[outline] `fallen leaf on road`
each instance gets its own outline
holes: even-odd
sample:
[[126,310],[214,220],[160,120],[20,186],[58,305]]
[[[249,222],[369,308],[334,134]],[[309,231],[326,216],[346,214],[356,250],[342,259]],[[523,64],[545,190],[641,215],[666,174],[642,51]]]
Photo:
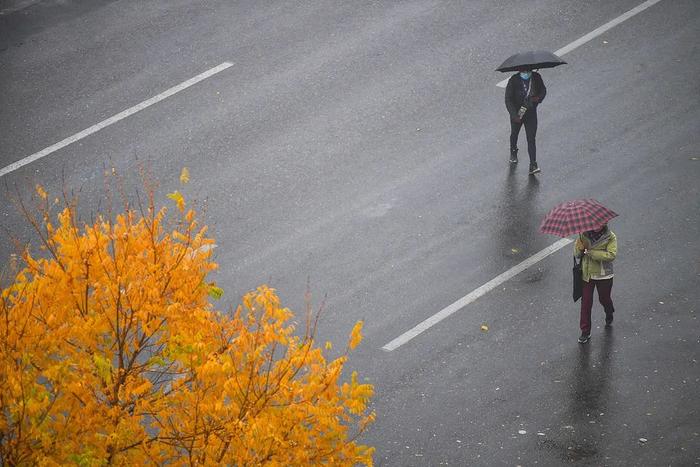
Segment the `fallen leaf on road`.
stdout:
[[181,183],[183,184],[187,184],[190,180],[190,176],[189,171],[187,167],[183,167],[179,178]]

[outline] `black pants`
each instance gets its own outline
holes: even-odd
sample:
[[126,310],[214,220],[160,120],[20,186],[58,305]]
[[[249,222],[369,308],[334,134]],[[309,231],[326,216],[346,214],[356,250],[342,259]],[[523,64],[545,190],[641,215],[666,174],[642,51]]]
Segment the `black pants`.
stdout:
[[511,125],[510,146],[511,152],[517,148],[518,137],[521,128],[524,124],[528,147],[528,152],[531,164],[536,163],[536,143],[537,121],[537,115],[536,110],[529,109],[524,115],[520,123],[516,123],[511,120]]

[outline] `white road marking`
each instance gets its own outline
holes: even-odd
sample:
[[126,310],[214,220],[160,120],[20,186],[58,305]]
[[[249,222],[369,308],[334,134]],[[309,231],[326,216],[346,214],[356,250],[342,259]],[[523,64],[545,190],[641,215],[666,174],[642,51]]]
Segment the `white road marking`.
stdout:
[[[662,0],[648,0],[634,8],[599,27],[596,29],[554,52],[556,55],[561,56],[577,48],[619,24],[659,2]],[[501,81],[495,85],[505,89],[509,77]]]
[[214,75],[234,65],[228,61],[223,63],[200,74],[138,104],[108,118],[88,128],[62,140],[40,151],[8,165],[0,170],[0,177],[8,174],[22,167],[48,155],[58,150],[84,138],[106,127],[149,107]]
[[547,247],[491,280],[430,317],[385,345],[381,348],[386,351],[392,351],[411,340],[431,327],[455,313],[521,272],[559,250],[572,242],[569,238],[564,238]]
[[5,8],[0,11],[0,16],[7,15],[30,7],[40,2],[42,0],[18,0],[13,3],[11,2],[6,2],[10,4]]

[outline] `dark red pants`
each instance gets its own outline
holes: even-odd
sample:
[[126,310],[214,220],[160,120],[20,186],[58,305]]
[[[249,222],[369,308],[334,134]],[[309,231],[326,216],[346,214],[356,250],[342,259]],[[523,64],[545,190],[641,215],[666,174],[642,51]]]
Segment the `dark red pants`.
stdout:
[[590,333],[591,327],[591,313],[593,302],[594,289],[597,288],[599,301],[604,308],[606,315],[612,315],[614,308],[611,297],[611,293],[613,284],[613,278],[601,280],[591,280],[583,283],[583,291],[581,300],[580,327],[581,331],[586,334]]

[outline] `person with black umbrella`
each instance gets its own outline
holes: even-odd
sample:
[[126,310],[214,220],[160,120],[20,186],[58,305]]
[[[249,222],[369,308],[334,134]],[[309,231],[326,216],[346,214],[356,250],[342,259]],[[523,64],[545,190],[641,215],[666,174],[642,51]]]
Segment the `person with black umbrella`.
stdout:
[[505,60],[496,70],[502,72],[509,72],[518,71],[508,81],[505,93],[505,104],[510,116],[511,124],[510,147],[510,164],[518,163],[517,155],[518,151],[517,145],[520,129],[524,124],[526,133],[530,163],[529,173],[533,175],[540,172],[537,162],[536,155],[537,108],[546,96],[547,91],[540,74],[531,70],[545,68],[551,68],[567,63],[556,55],[547,51],[532,51],[515,54]]
[[505,104],[510,116],[511,123],[510,146],[510,163],[514,164],[518,162],[518,139],[521,128],[524,124],[527,141],[529,160],[530,158],[529,174],[533,175],[540,172],[536,158],[537,109],[546,96],[546,88],[540,74],[524,67],[519,72],[511,76],[507,84],[505,94]]

